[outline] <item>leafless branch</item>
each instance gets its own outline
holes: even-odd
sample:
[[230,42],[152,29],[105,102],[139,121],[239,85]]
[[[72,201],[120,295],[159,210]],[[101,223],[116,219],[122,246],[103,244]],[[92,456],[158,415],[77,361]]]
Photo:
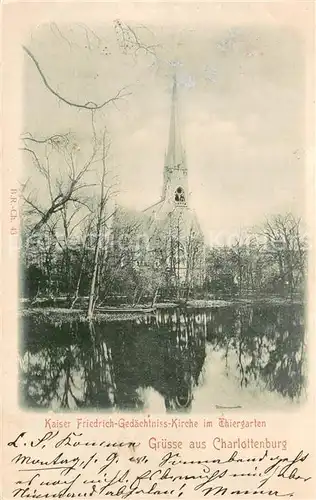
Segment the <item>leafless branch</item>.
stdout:
[[52,32],[55,36],[56,32],[55,34],[56,31],[60,38],[61,38],[68,44],[69,48],[71,48],[73,44],[63,33],[59,27],[55,22],[51,22],[53,23],[50,23],[50,28]]
[[47,144],[51,145],[54,149],[59,150],[66,148],[70,143],[71,138],[71,134],[70,132],[63,134],[55,134],[51,136],[42,139],[34,138],[32,134],[28,132],[22,135],[22,139],[27,145],[27,141],[30,141],[39,144]]
[[[156,50],[161,44],[148,44],[144,43],[136,30],[139,29],[144,29],[145,27],[141,25],[134,28],[118,19],[114,20],[114,26],[116,33],[118,43],[121,48],[126,55],[129,52],[133,54],[135,58],[140,50],[158,60]],[[153,34],[148,28],[147,31]]]
[[23,151],[25,151],[31,154],[33,161],[35,165],[40,172],[42,171],[42,167],[37,155],[32,149],[25,147],[19,149]]
[[83,104],[72,101],[64,97],[55,90],[49,83],[46,77],[37,60],[31,51],[25,46],[23,46],[23,49],[31,59],[35,65],[41,77],[44,84],[48,90],[60,100],[66,104],[77,108],[90,110],[100,110],[105,106],[118,100],[126,97],[132,94],[126,91],[127,87],[124,87],[118,91],[116,95],[106,100],[100,104],[96,104],[95,102],[89,101]]
[[98,48],[100,45],[102,40],[101,39],[95,32],[94,30],[84,24],[80,23],[76,24],[85,31],[85,35],[87,44],[87,49],[88,47],[90,51],[92,48],[90,36],[92,35],[93,38],[97,40]]

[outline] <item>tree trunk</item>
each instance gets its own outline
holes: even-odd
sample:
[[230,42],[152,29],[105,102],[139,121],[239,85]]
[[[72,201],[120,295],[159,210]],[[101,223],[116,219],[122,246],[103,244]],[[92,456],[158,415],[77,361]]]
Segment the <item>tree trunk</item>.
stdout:
[[71,306],[71,310],[73,308],[79,297],[79,293],[82,277],[83,273],[84,265],[86,254],[86,246],[88,238],[88,233],[87,235],[84,242],[82,258],[81,260],[79,277],[78,278],[75,292]]
[[156,301],[157,299],[159,288],[160,287],[157,287],[152,301],[152,307],[155,306]]
[[103,153],[102,162],[103,166],[101,184],[100,202],[99,209],[97,224],[97,237],[94,255],[94,261],[93,272],[90,291],[88,309],[87,315],[90,320],[92,319],[95,304],[96,300],[95,301],[97,279],[99,262],[99,258],[101,238],[102,221],[103,219],[106,203],[105,185],[106,167],[105,159],[106,158],[105,135],[104,131],[103,138]]
[[100,224],[98,224],[97,236],[97,240],[94,255],[94,265],[90,291],[87,315],[89,319],[91,319],[93,315],[95,294],[97,275],[98,267],[98,262],[100,246]]

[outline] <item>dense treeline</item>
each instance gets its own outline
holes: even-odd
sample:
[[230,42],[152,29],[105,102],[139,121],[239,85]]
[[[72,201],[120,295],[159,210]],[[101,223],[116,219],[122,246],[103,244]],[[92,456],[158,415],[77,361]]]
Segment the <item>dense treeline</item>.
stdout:
[[[69,305],[74,305],[84,297],[91,295],[91,284],[94,279],[94,304],[119,302],[136,303],[152,301],[159,288],[159,300],[172,299],[173,291],[168,284],[168,268],[155,264],[156,259],[154,251],[150,256],[150,251],[144,242],[140,244],[137,222],[105,226],[100,233],[97,229],[97,221],[92,219],[88,222],[83,223],[79,233],[73,238],[65,238],[65,234],[59,235],[50,228],[44,226],[35,234],[24,234],[21,252],[21,260],[23,280],[21,288],[21,296],[31,298],[51,298],[62,297],[67,298]],[[307,249],[305,240],[300,233],[300,221],[289,214],[285,216],[275,216],[261,227],[235,238],[231,245],[207,247],[205,251],[205,276],[204,285],[192,283],[187,298],[213,298],[244,297],[256,295],[275,295],[285,297],[302,297],[304,290],[304,281]],[[98,258],[96,266],[96,248],[99,244]]]
[[265,222],[262,227],[236,238],[230,246],[216,247],[208,250],[207,257],[206,278],[208,291],[220,296],[231,295],[245,296],[255,294],[286,296],[286,297],[303,296],[307,253],[307,241],[301,234],[300,221],[290,214],[284,216],[278,215]]

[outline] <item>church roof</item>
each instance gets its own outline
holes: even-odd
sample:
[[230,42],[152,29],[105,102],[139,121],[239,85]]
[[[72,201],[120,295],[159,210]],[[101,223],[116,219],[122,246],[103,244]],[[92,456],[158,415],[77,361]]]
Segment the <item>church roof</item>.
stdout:
[[159,200],[159,201],[153,204],[148,207],[146,207],[143,211],[144,213],[148,212],[153,213],[155,213],[160,210],[161,207],[163,203],[163,200]]
[[164,199],[158,202],[143,210],[143,215],[147,217],[149,222],[149,226],[151,226],[155,223],[168,223],[168,220],[176,220],[180,217],[187,226],[188,228],[193,227],[198,233],[202,233],[198,220],[197,216],[194,210],[186,206],[181,207],[176,206],[169,200]]

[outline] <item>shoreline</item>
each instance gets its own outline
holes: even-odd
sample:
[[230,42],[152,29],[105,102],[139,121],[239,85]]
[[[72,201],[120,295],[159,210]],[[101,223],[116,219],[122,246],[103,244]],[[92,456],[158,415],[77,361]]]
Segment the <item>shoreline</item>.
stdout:
[[[304,305],[304,301],[300,299],[294,299],[275,297],[268,297],[264,298],[233,298],[229,300],[218,299],[204,300],[190,300],[185,303],[169,302],[165,302],[157,303],[154,307],[148,304],[144,304],[133,307],[128,305],[112,306],[104,306],[96,310],[93,316],[93,321],[98,321],[132,320],[137,318],[155,314],[159,310],[170,309],[193,310],[191,309],[200,310],[230,307],[283,306]],[[77,321],[84,322],[88,321],[86,314],[86,308],[80,307],[74,308],[53,306],[37,305],[27,305],[21,301],[19,311],[19,317],[24,318],[32,316],[42,317],[42,319],[57,319],[60,321]]]

